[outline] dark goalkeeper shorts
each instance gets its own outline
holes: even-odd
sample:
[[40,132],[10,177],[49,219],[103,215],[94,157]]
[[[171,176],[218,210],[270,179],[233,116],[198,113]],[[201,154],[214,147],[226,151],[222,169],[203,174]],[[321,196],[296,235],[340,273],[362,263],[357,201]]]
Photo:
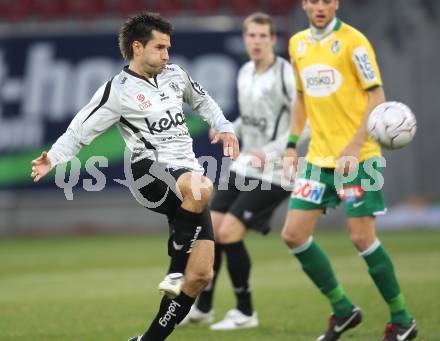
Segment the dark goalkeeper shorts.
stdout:
[[[262,187],[262,180],[239,176],[235,172],[231,172],[227,185],[227,189],[223,190],[219,188],[215,191],[214,197],[212,201],[210,209],[217,212],[224,213],[229,213],[233,215],[243,223],[247,229],[252,229],[260,232],[266,235],[270,230],[270,220],[275,210],[283,201],[289,197],[291,191],[286,191],[280,186],[263,182]],[[249,184],[249,181],[258,181],[259,185],[256,188],[249,191],[244,191],[237,187],[237,177],[240,183]],[[265,188],[271,188],[266,191]]]
[[[174,232],[174,218],[178,208],[181,206],[182,200],[178,195],[176,188],[177,179],[184,174],[192,170],[182,167],[168,167],[164,164],[148,159],[143,159],[131,164],[131,168],[134,182],[141,179],[141,184],[136,183],[137,195],[142,197],[136,198],[143,206],[155,212],[166,215],[169,223],[170,235]],[[204,240],[214,240],[214,236],[212,226],[207,229],[202,229],[197,239]]]

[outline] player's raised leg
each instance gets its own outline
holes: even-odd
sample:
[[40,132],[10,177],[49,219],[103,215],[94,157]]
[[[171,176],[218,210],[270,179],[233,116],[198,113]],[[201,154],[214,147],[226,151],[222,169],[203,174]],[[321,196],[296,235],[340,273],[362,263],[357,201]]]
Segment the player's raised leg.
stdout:
[[177,189],[182,197],[182,201],[169,223],[173,231],[168,242],[169,254],[171,258],[168,274],[159,285],[159,292],[173,298],[179,294],[181,285],[184,279],[184,275],[191,249],[191,243],[198,239],[206,239],[213,240],[212,224],[210,216],[206,207],[212,195],[213,186],[209,179],[197,173],[191,172],[187,172],[179,175],[176,184]]
[[[213,277],[209,284],[203,289],[199,296],[197,303],[193,306],[188,314],[181,323],[181,325],[192,324],[209,324],[213,322],[214,318],[213,301],[214,293],[218,276],[222,263],[222,245],[216,242],[215,244],[213,272]],[[211,211],[211,216],[214,232],[214,236],[216,236],[220,228],[220,226],[225,215],[221,212]]]
[[183,281],[180,292],[173,300],[167,296],[163,297],[158,313],[149,328],[140,340],[145,341],[156,341],[165,339],[183,319],[187,315],[197,296],[206,285],[211,281],[213,274],[214,244],[211,220],[206,207],[212,195],[212,184],[207,178],[194,173],[187,172],[181,175],[176,182],[183,198],[182,204],[175,216],[174,226],[175,230],[173,241],[178,245],[179,253],[174,254],[174,257],[183,257],[188,260]]

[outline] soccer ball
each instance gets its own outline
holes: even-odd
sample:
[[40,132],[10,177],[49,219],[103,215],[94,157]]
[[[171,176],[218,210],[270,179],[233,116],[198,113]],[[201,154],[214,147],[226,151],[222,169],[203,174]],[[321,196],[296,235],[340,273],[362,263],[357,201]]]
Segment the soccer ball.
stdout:
[[383,147],[391,149],[398,149],[407,145],[413,138],[416,132],[417,126],[416,118],[408,106],[399,102],[384,102],[373,109],[369,116],[367,126],[369,135]]

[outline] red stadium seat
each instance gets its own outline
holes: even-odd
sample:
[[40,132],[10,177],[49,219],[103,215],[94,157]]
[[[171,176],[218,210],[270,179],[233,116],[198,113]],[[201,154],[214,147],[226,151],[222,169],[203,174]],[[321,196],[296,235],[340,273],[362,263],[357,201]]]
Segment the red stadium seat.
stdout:
[[299,3],[299,0],[270,0],[268,4],[268,10],[269,14],[286,14],[291,11],[296,4]]
[[143,0],[118,0],[116,4],[116,10],[119,16],[124,17],[124,18],[135,13],[148,9],[148,7],[145,1]]
[[68,0],[34,0],[34,13],[40,17],[48,19],[55,19],[62,18],[69,14],[69,5]]
[[95,19],[100,17],[107,13],[107,2],[104,0],[69,0],[69,7],[72,15],[76,15],[83,19]]
[[230,8],[234,14],[245,15],[251,14],[253,12],[257,11],[259,7],[259,1],[257,0],[236,0],[231,2]]
[[33,12],[33,8],[34,2],[33,0],[0,0],[0,17],[1,17],[8,21],[19,21],[27,19],[32,16]]
[[163,15],[173,15],[185,9],[184,2],[185,1],[179,0],[155,0],[150,3],[151,7],[151,11],[158,12]]
[[220,10],[222,6],[222,4],[221,0],[192,0],[190,4],[190,5],[189,9],[197,14],[204,14],[217,15]]

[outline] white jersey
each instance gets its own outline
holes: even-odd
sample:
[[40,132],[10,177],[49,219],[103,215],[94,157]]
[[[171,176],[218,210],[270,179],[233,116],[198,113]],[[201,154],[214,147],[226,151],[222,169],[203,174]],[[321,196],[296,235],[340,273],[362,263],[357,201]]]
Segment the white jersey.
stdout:
[[[290,130],[290,114],[296,92],[294,75],[291,63],[280,57],[276,57],[275,61],[263,74],[256,74],[254,62],[250,61],[243,65],[239,72],[237,81],[240,116],[233,124],[238,137],[242,143],[240,156],[231,164],[231,170],[241,175],[264,180],[276,184],[281,185],[282,169],[282,158],[284,154]],[[252,165],[250,151],[253,149],[262,149],[266,154],[266,163],[264,172],[256,164]]]
[[234,132],[233,126],[225,117],[217,104],[198,83],[191,79],[187,73],[177,65],[169,64],[160,74],[151,79],[144,78],[126,67],[111,80],[98,89],[89,103],[79,111],[72,121],[67,130],[54,144],[48,154],[52,166],[68,161],[77,154],[83,145],[88,145],[97,137],[113,125],[117,125],[127,146],[132,153],[132,162],[145,158],[165,163],[170,166],[185,167],[192,170],[203,171],[195,156],[183,109],[183,102],[187,103],[194,111],[204,117],[211,127],[220,132]]

